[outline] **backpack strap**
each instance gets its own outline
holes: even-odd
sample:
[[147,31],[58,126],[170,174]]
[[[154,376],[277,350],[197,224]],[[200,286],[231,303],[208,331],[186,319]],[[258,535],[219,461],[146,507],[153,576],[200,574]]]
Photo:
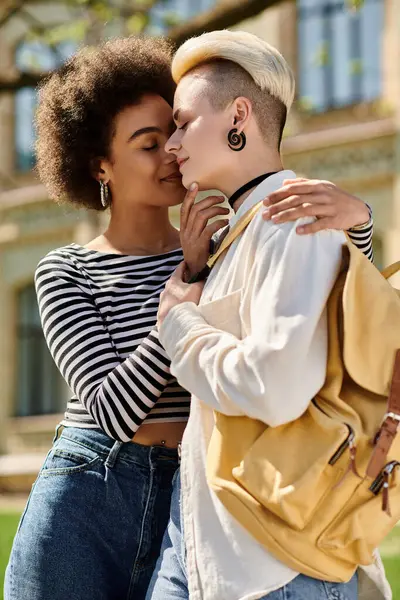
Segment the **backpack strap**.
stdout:
[[400,261],[399,261],[390,265],[381,271],[382,276],[386,279],[388,279],[399,271],[400,271]]
[[207,266],[210,270],[214,265],[223,252],[225,252],[233,242],[242,232],[248,225],[257,213],[263,204],[263,201],[260,202],[251,207],[240,219],[229,232],[223,240],[218,250],[214,254],[210,256],[207,262]]
[[390,391],[388,399],[387,410],[381,426],[375,439],[375,446],[367,468],[366,475],[375,479],[384,467],[386,463],[387,456],[391,446],[397,434],[400,424],[400,350],[397,350],[394,364],[394,368]]
[[[400,426],[400,350],[398,350],[395,357],[393,376],[388,401],[386,414],[384,416],[382,424],[375,438],[375,447],[371,456],[367,469],[366,474],[375,479],[384,467],[386,463],[387,456],[394,439],[396,436]],[[388,279],[400,270],[400,260],[385,268],[381,273],[384,278]]]

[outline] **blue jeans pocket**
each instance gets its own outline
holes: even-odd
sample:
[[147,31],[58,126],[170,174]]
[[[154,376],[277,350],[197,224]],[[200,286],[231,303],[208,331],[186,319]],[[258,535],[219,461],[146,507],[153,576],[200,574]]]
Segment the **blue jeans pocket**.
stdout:
[[80,443],[73,440],[60,437],[54,445],[47,457],[40,473],[41,477],[46,477],[58,475],[70,475],[91,469],[104,461],[102,457],[90,448]]

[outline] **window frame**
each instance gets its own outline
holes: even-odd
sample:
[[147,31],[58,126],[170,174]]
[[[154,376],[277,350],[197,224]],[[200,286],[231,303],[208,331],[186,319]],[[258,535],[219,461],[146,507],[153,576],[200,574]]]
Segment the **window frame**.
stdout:
[[[14,298],[15,304],[15,321],[14,325],[15,337],[15,400],[13,404],[13,418],[35,417],[59,414],[66,410],[66,403],[71,396],[71,392],[62,377],[50,354],[43,334],[36,297],[34,283],[31,281],[15,290]],[[36,363],[32,365],[31,359],[32,355]]]
[[[297,0],[296,5],[297,39],[298,65],[297,71],[298,79],[298,92],[297,97],[299,108],[305,112],[316,115],[321,114],[334,110],[340,110],[363,103],[364,104],[373,103],[382,95],[382,72],[383,36],[380,36],[380,47],[377,60],[379,71],[379,81],[377,90],[368,95],[366,91],[368,75],[366,71],[362,71],[362,65],[365,60],[365,50],[362,38],[367,28],[368,23],[363,21],[363,7],[355,11],[346,8],[346,0],[318,0],[310,6],[301,6],[302,1],[307,5],[307,0]],[[320,44],[322,62],[326,56],[326,62],[312,67],[322,69],[319,78],[322,82],[321,90],[323,99],[320,103],[312,103],[312,96],[303,90],[306,84],[303,79],[305,70],[310,68],[310,61],[311,55],[302,54],[302,37],[305,33],[301,26],[309,19],[317,19],[321,24],[323,32]],[[348,11],[346,22],[351,33],[347,34],[349,43],[350,54],[347,58],[346,65],[350,69],[353,62],[354,72],[349,74],[350,89],[345,98],[340,99],[337,87],[335,91],[335,64],[334,29],[334,17]],[[384,21],[385,4],[383,0],[364,0],[369,5],[380,5],[382,21]]]

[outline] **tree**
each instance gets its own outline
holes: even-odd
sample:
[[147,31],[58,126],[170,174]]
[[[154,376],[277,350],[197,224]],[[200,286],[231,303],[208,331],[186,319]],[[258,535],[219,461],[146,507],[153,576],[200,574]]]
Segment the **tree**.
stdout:
[[[24,22],[27,30],[26,39],[39,39],[45,42],[56,51],[58,44],[63,40],[70,39],[91,44],[95,44],[105,37],[110,29],[120,35],[139,34],[155,34],[149,13],[161,0],[48,0],[47,4],[53,9],[58,7],[64,16],[63,20],[47,21],[35,13],[36,6],[47,3],[41,0],[3,0],[0,10],[0,31],[12,24],[13,20],[18,19]],[[164,16],[164,24],[167,28],[164,34],[178,46],[191,36],[218,29],[228,28],[246,19],[253,17],[272,6],[277,4],[282,0],[224,0],[208,11],[195,17],[187,23],[181,23],[179,15],[166,12]],[[35,87],[41,80],[45,74],[33,65],[31,69],[18,72],[9,77],[0,77],[0,93],[17,91],[23,87]]]

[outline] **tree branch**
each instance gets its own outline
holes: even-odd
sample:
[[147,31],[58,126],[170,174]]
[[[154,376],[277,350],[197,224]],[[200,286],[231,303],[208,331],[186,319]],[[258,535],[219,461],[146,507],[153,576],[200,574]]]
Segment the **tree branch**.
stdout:
[[[214,8],[196,17],[185,24],[174,27],[168,31],[166,35],[178,46],[180,45],[187,39],[205,32],[232,27],[244,20],[256,16],[260,13],[269,8],[280,3],[283,0],[229,0],[228,2],[220,3]],[[0,78],[0,94],[6,92],[15,92],[24,87],[36,87],[47,74],[27,72],[19,72],[15,77],[10,79]]]
[[178,46],[191,37],[199,35],[205,32],[229,28],[245,20],[256,16],[260,13],[269,8],[280,3],[282,0],[231,0],[219,4],[211,10],[201,14],[185,24],[174,27],[166,35]]
[[24,0],[17,0],[14,2],[9,4],[1,10],[0,15],[0,27],[4,26],[8,21],[20,11],[24,4]]

